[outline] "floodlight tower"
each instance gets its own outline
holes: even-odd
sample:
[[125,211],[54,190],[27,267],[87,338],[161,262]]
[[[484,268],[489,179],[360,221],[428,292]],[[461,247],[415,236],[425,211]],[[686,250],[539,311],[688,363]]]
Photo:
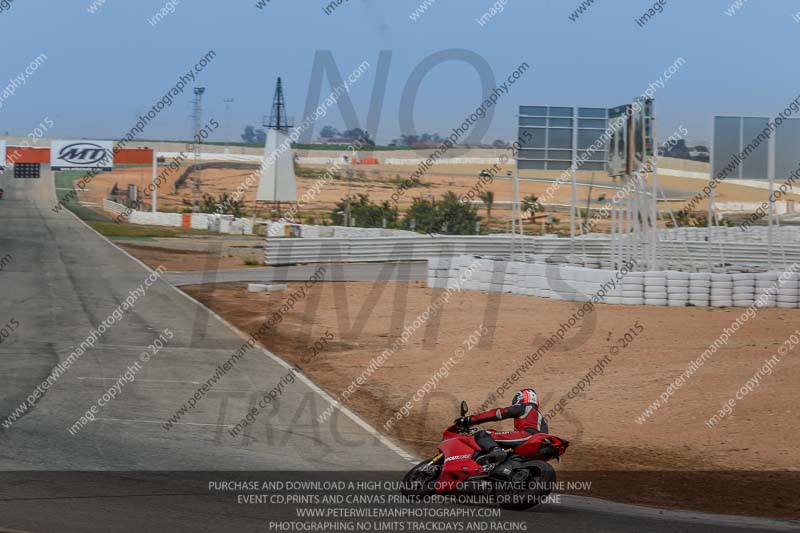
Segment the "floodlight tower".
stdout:
[[277,78],[275,93],[273,100],[271,115],[264,122],[262,126],[275,130],[287,132],[291,126],[287,116],[285,102],[282,85],[282,81],[280,77]]
[[202,118],[202,97],[206,89],[205,87],[194,87],[194,93],[192,119],[192,127],[191,138],[193,141],[195,173],[195,177],[193,180],[193,192],[199,195],[201,180],[201,173],[198,166],[201,161],[201,149],[202,139],[199,134],[203,127]]
[[230,104],[234,103],[234,98],[226,98],[222,100],[225,104],[225,125],[224,132],[226,145],[225,150],[226,154],[230,153],[229,145],[230,143],[229,133],[230,117]]

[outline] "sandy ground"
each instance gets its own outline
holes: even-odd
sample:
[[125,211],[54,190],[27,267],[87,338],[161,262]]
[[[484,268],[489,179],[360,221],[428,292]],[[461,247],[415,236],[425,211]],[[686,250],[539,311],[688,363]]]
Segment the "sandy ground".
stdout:
[[257,249],[245,248],[237,250],[226,247],[221,255],[219,251],[222,247],[212,243],[204,246],[200,242],[196,247],[184,249],[176,249],[171,239],[165,239],[164,242],[144,243],[132,243],[124,241],[119,241],[115,243],[153,268],[161,265],[171,272],[232,269],[237,269],[263,266],[263,246]]
[[[697,356],[702,353],[743,310],[739,309],[663,308],[600,306],[545,355],[495,404],[507,405],[515,388],[532,385],[539,392],[545,413],[576,385],[605,355],[611,362],[589,387],[568,402],[565,411],[550,421],[551,432],[572,441],[560,467],[562,477],[594,480],[590,495],[634,503],[717,512],[800,518],[797,505],[800,421],[796,399],[800,368],[795,351],[783,357],[770,375],[712,430],[703,423],[717,412],[799,326],[797,310],[764,309],[750,321],[650,419],[640,424],[635,420]],[[460,348],[466,353],[432,391],[415,404],[388,434],[425,457],[433,454],[443,429],[458,413],[458,403],[463,397],[474,412],[500,384],[574,312],[574,304],[533,297],[466,292],[453,295],[443,311],[413,334],[407,343],[353,395],[348,405],[379,428]],[[326,390],[337,395],[401,334],[403,324],[411,324],[438,295],[419,282],[406,283],[324,283],[315,286],[263,343],[302,369]],[[247,294],[244,283],[184,288],[247,333],[257,329],[266,313],[276,311],[289,294]],[[328,331],[334,337],[319,355],[311,356],[309,346]],[[470,350],[468,337],[486,327],[483,344]],[[632,328],[643,330],[626,348],[619,339]]]
[[[460,195],[468,193],[478,182],[478,174],[484,167],[477,165],[437,165],[422,178],[423,186],[410,189],[399,201],[401,211],[409,206],[414,197],[440,196],[448,190]],[[373,201],[388,200],[397,189],[399,181],[408,178],[417,168],[412,166],[353,166],[352,194],[367,193]],[[94,178],[88,192],[81,194],[81,201],[101,203],[115,183],[124,191],[128,184],[137,184],[143,191],[150,179],[152,169],[143,167],[119,168]],[[238,169],[211,169],[202,172],[202,191],[216,197],[225,192],[234,192],[253,171]],[[316,198],[300,211],[300,215],[313,218],[314,214],[329,213],[348,192],[348,180],[344,178],[324,186]],[[192,199],[191,187],[184,187],[172,195],[173,184],[182,171],[170,174],[159,192],[159,209],[163,211],[182,211],[184,199]],[[717,189],[717,201],[764,201],[767,191],[723,182]],[[706,182],[702,180],[670,176],[666,173],[659,176],[659,183],[664,188],[688,193],[700,191]],[[495,192],[495,202],[509,202],[512,197],[512,181],[505,179],[496,179],[485,188]],[[549,184],[520,181],[521,196],[532,194],[542,196]],[[597,186],[611,184],[610,178],[604,173],[579,172],[578,181],[594,181]],[[557,191],[552,201],[563,204],[571,203],[571,187],[567,183]],[[314,186],[318,178],[297,176],[298,197]],[[556,179],[561,172],[526,172],[529,177]],[[595,187],[591,191],[591,199],[596,202],[602,193],[610,198],[612,191]],[[246,192],[245,197],[248,208],[254,207],[256,184]],[[509,208],[497,205],[492,213],[503,219],[510,217]],[[590,192],[589,187],[578,187],[579,205],[584,205]],[[303,168],[325,171],[324,165],[308,165]],[[684,205],[684,201],[676,201],[670,203],[675,211]],[[497,174],[502,177],[513,168],[508,164]],[[708,209],[705,201],[698,204],[697,210]],[[150,198],[145,198],[145,204],[149,206]],[[788,198],[800,199],[800,194]],[[453,174],[468,174],[461,177]]]

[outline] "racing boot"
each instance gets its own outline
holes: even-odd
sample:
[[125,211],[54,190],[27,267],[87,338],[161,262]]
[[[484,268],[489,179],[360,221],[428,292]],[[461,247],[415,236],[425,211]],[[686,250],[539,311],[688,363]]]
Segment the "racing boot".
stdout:
[[493,463],[500,463],[507,458],[507,453],[497,445],[486,452],[479,456],[476,460],[477,463],[483,466]]

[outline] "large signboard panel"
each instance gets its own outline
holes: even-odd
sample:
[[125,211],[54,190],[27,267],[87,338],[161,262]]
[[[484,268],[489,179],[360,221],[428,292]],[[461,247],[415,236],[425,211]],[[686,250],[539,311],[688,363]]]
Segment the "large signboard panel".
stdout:
[[609,124],[612,129],[612,134],[609,143],[609,175],[614,177],[635,174],[645,167],[646,161],[654,156],[654,103],[653,99],[647,99],[609,109]]
[[607,144],[602,138],[608,126],[608,116],[606,108],[583,108],[544,106],[520,106],[519,111],[518,138],[521,147],[518,154],[518,169],[523,170],[568,170],[575,162],[577,170],[590,171],[604,171],[606,167],[606,156]]
[[730,179],[769,180],[769,147],[772,142],[775,147],[775,178],[782,181],[796,176],[800,171],[800,119],[783,119],[774,131],[769,127],[769,120],[765,117],[715,116],[713,128],[712,175],[717,180]]
[[797,179],[800,174],[800,119],[785,119],[773,135],[775,136],[775,177],[782,182],[791,178]]
[[616,107],[609,110],[609,125],[611,129],[611,138],[609,142],[608,155],[608,172],[610,176],[622,176],[630,173],[630,165],[628,145],[629,139],[629,127],[631,112],[631,105],[628,104]]
[[636,171],[644,166],[645,162],[654,155],[654,148],[653,115],[654,102],[651,98],[650,100],[642,100],[637,103],[640,105],[634,105],[634,171]]
[[51,170],[97,170],[109,171],[113,169],[113,143],[109,141],[53,141],[51,145]]
[[719,179],[744,179],[763,180],[768,179],[769,147],[769,137],[768,118],[762,117],[715,116],[713,126],[712,177]]

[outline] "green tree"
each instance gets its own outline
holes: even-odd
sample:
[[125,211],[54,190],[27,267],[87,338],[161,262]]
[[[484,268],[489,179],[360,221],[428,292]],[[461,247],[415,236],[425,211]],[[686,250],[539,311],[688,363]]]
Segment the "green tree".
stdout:
[[411,207],[406,212],[402,225],[403,229],[412,230],[411,221],[414,220],[414,230],[420,232],[428,233],[436,230],[437,226],[436,205],[434,201],[417,197],[413,199]]
[[414,198],[411,206],[406,212],[400,227],[406,229],[412,229],[412,219],[414,223],[413,229],[419,232],[464,235],[476,234],[477,224],[481,219],[477,213],[477,208],[470,204],[461,202],[456,194],[448,191],[440,200],[434,200],[419,198]]
[[480,192],[479,196],[480,200],[485,204],[487,213],[487,226],[491,224],[491,213],[493,205],[495,200],[495,196],[493,191],[487,191]]
[[266,132],[262,129],[257,129],[250,125],[246,125],[244,131],[241,135],[242,140],[246,143],[253,144],[263,144],[266,139]]
[[375,142],[370,138],[369,133],[365,131],[360,128],[354,128],[340,133],[342,137],[351,141],[359,141],[365,145],[375,145]]
[[482,219],[478,216],[476,207],[468,203],[461,202],[458,196],[453,191],[448,191],[436,205],[436,221],[440,232],[447,234],[468,235],[476,233],[477,223]]
[[539,203],[538,197],[534,194],[530,194],[522,199],[522,208],[523,212],[529,210],[533,213],[540,211],[544,211],[544,207]]
[[[370,201],[368,195],[359,193],[357,197],[350,197],[350,208],[351,218],[358,227],[363,227],[378,228],[383,227],[383,222],[385,219],[388,227],[396,227],[398,219],[398,211],[396,207],[390,206],[389,202],[385,201],[380,204],[376,204]],[[332,213],[332,218],[335,225],[344,225],[347,211],[348,198],[341,199]]]
[[708,227],[708,216],[703,214],[692,214],[692,220],[695,226],[700,227]]
[[340,136],[340,132],[335,128],[329,125],[325,125],[320,132],[320,137],[325,138],[332,138]]
[[225,192],[219,196],[216,200],[210,195],[204,193],[199,208],[201,213],[230,214],[237,218],[244,217],[244,200],[233,200],[229,193]]

